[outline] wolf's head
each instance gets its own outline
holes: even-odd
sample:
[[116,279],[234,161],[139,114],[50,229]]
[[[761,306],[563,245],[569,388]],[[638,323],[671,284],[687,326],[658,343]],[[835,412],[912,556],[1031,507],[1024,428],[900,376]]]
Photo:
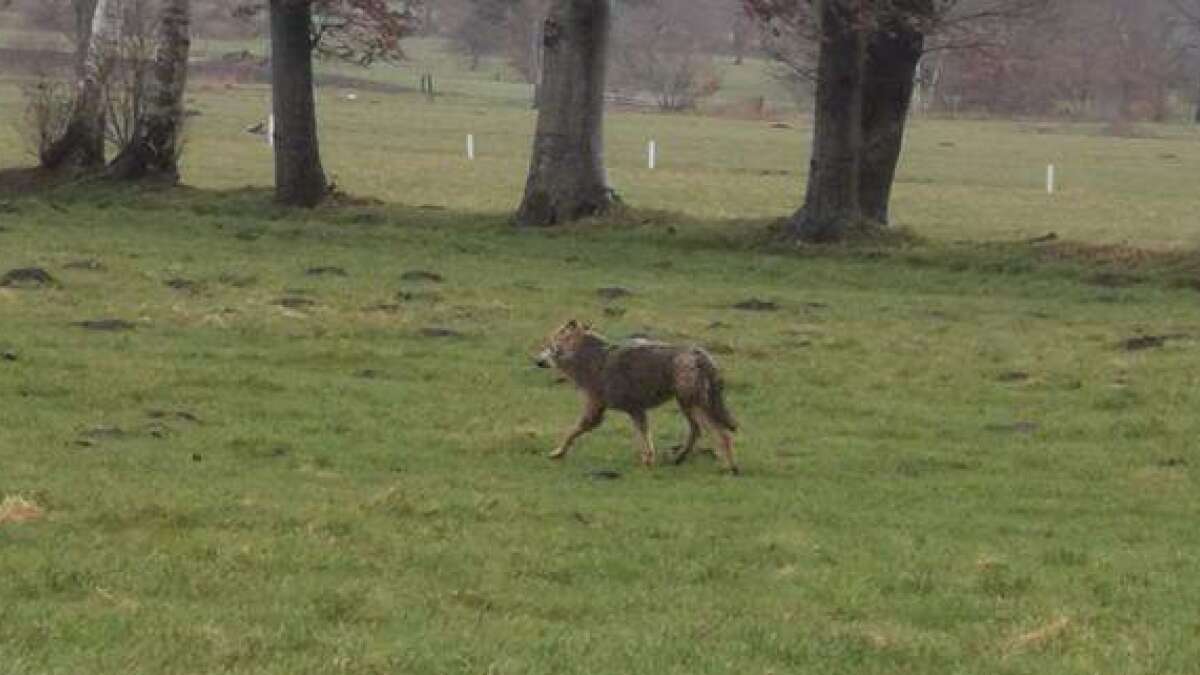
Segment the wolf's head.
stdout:
[[560,327],[549,336],[545,347],[535,358],[536,365],[541,368],[548,368],[560,366],[571,361],[576,353],[582,345],[590,327],[572,318]]

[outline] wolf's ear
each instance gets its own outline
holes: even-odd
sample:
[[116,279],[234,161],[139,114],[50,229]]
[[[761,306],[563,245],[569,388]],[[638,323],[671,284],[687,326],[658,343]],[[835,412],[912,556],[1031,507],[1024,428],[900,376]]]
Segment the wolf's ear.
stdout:
[[568,328],[572,329],[576,329],[580,326],[576,319],[571,319],[564,325]]
[[592,324],[589,322],[584,322],[582,325],[582,329],[585,331],[590,331],[592,328]]

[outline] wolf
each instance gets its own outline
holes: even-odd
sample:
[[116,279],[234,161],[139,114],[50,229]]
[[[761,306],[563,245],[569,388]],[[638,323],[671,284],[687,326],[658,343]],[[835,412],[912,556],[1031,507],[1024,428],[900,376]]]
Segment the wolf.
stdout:
[[656,453],[650,436],[647,412],[675,397],[688,424],[688,435],[672,461],[677,464],[685,460],[694,447],[703,427],[707,427],[717,436],[727,469],[734,475],[740,473],[734,457],[733,434],[739,426],[724,401],[722,379],[713,358],[702,349],[640,339],[624,344],[612,343],[586,325],[572,318],[551,334],[545,347],[534,359],[539,368],[559,368],[573,383],[584,397],[584,409],[578,422],[549,457],[553,459],[563,459],[578,438],[601,424],[608,408],[625,412],[632,420],[643,463],[649,467],[655,463]]

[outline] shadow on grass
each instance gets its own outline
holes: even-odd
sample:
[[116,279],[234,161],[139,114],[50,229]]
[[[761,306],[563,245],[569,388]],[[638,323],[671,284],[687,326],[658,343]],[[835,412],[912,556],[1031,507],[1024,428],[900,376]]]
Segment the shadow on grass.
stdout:
[[1200,291],[1200,250],[1152,250],[1121,244],[1098,244],[1060,239],[1053,233],[1030,240],[1002,241],[939,241],[927,239],[909,228],[898,228],[876,235],[842,243],[824,244],[801,243],[785,235],[786,219],[766,220],[761,219],[705,220],[676,213],[625,209],[545,236],[580,236],[580,232],[615,236],[634,231],[643,242],[679,250],[736,251],[796,258],[843,261],[849,264],[900,265],[946,272],[1004,276],[1037,275],[1071,279],[1092,286],[1115,289],[1146,285]]
[[53,193],[66,186],[76,182],[77,178],[64,172],[49,171],[38,167],[14,167],[0,170],[0,199],[8,199],[27,196]]
[[289,207],[276,203],[272,188],[253,186],[222,190],[207,190],[184,185],[170,185],[152,182],[121,183],[95,174],[49,171],[36,167],[19,167],[0,170],[0,201],[8,204],[10,209],[19,210],[18,202],[27,200],[44,204],[57,209],[85,206],[103,209],[116,205],[139,211],[181,210],[201,215],[225,215],[269,221],[288,221],[292,223],[323,223],[331,225],[361,224],[368,225],[386,222],[438,226],[482,219],[487,222],[500,223],[504,220],[500,215],[459,213],[434,205],[389,204],[373,198],[364,198],[337,192],[316,208],[308,209]]
[[1130,246],[1061,240],[1052,234],[1028,241],[932,241],[906,229],[862,241],[818,245],[798,243],[783,236],[783,219],[704,219],[672,212],[621,207],[605,215],[563,227],[515,228],[510,212],[466,212],[433,205],[393,203],[337,192],[315,209],[299,209],[276,204],[271,188],[248,186],[240,189],[214,190],[156,184],[119,184],[102,178],[49,172],[36,168],[0,169],[0,204],[10,211],[20,211],[19,201],[32,200],[60,210],[81,206],[104,209],[115,205],[134,210],[157,211],[184,210],[202,216],[250,218],[264,222],[262,234],[270,234],[273,222],[295,237],[298,225],[369,228],[384,226],[453,231],[467,241],[473,233],[583,242],[632,244],[673,253],[690,252],[736,253],[840,261],[850,264],[898,265],[946,272],[1004,276],[1036,275],[1071,279],[1087,285],[1116,289],[1147,285],[1200,291],[1200,250],[1157,251]]

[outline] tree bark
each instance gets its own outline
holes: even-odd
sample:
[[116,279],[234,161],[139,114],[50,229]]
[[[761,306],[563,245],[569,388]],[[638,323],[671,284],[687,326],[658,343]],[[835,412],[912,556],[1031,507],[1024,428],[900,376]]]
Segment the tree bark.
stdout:
[[420,28],[423,35],[433,36],[438,34],[439,28],[436,22],[436,15],[433,3],[425,3],[422,8],[422,19]]
[[544,68],[543,31],[542,23],[535,20],[531,32],[531,43],[530,47],[531,67],[532,97],[531,106],[534,110],[539,108],[542,88]]
[[1193,118],[1193,122],[1196,124],[1200,124],[1200,80],[1197,81],[1195,106]]
[[852,5],[857,0],[818,0],[814,3],[821,39],[818,57],[813,145],[804,205],[792,218],[790,229],[794,236],[809,242],[829,242],[845,238],[861,219],[859,192],[863,138],[862,130],[867,42],[864,30],[856,24]]
[[734,54],[734,65],[742,65],[744,61],[744,57],[750,40],[752,27],[750,19],[742,8],[738,7],[735,11],[737,12],[734,21],[732,29],[732,46]]
[[270,0],[272,91],[273,96],[276,199],[283,204],[307,207],[315,206],[327,195],[328,187],[319,154],[313,83],[311,6],[309,0]]
[[861,0],[819,0],[813,5],[819,16],[820,43],[813,151],[804,207],[791,219],[791,236],[810,242],[841,241],[856,233],[881,229],[889,223],[889,204],[914,89],[915,77],[924,46],[923,26],[933,19],[934,9],[930,0],[896,0],[891,8],[867,21],[858,18]]
[[924,35],[908,22],[894,22],[872,32],[867,46],[867,75],[864,83],[863,132],[864,139],[859,181],[861,214],[870,220],[883,225],[889,224],[889,207],[891,192],[901,152],[905,128],[913,95],[916,72],[924,47]]
[[74,23],[73,37],[75,44],[75,69],[76,77],[81,79],[84,75],[84,69],[86,64],[97,0],[72,0],[72,7]]
[[614,196],[607,183],[603,159],[603,124],[606,63],[611,27],[611,0],[554,0],[543,23],[542,36],[544,53],[542,84],[539,91],[539,110],[525,194],[516,215],[516,223],[521,226],[553,226],[604,212],[611,206]]
[[[86,52],[79,64],[74,107],[68,124],[61,138],[49,145],[40,155],[39,160],[44,169],[57,169],[70,166],[87,170],[99,168],[104,165],[104,134],[105,130],[104,89],[117,48],[117,33],[120,24],[119,3],[112,0],[100,0],[94,3]],[[80,12],[87,7],[83,4],[76,8]],[[82,22],[82,12],[76,17]]]
[[184,117],[183,95],[185,91],[190,47],[190,0],[162,0],[156,38],[156,48],[152,79],[147,90],[146,108],[142,119],[137,120],[132,141],[109,166],[110,176],[123,179],[137,179],[149,176],[159,177],[173,183],[179,180],[178,164]]

